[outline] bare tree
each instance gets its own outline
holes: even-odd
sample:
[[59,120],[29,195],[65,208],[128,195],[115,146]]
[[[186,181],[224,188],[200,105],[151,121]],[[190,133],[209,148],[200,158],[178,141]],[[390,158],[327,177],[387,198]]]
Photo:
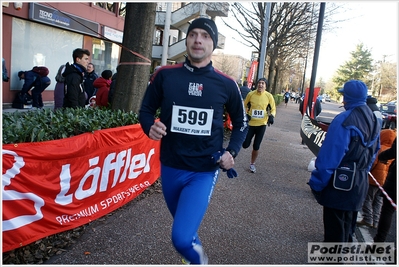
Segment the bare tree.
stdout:
[[118,109],[126,111],[131,111],[138,113],[142,98],[147,86],[150,73],[150,67],[152,51],[153,28],[156,12],[156,3],[126,3],[126,14],[123,41],[123,48],[121,53],[120,64],[117,69],[118,73],[115,91],[112,102],[112,109]]
[[245,59],[239,56],[233,55],[229,55],[221,53],[217,53],[219,54],[213,54],[212,57],[213,66],[217,69],[236,80],[241,82],[242,77],[246,69],[247,63],[248,65],[248,60]]
[[383,60],[376,61],[373,67],[373,71],[370,73],[369,78],[372,82],[370,88],[372,92],[372,95],[377,97],[380,101],[384,102],[396,98],[397,94],[397,64],[385,60],[386,56],[385,55]]
[[382,90],[386,95],[390,95],[392,98],[396,98],[397,94],[397,63],[387,62],[383,61],[381,65],[381,86]]
[[[317,29],[318,3],[296,2],[273,2],[271,5],[271,11],[267,43],[267,56],[265,70],[272,90],[267,89],[273,93],[276,93],[279,79],[277,75],[282,75],[287,72],[290,73],[294,67],[298,66],[298,61],[304,61],[310,50],[314,48],[314,42]],[[225,21],[226,26],[237,32],[242,39],[242,43],[255,49],[260,52],[264,21],[266,6],[265,2],[242,3],[236,2],[231,5],[231,12],[233,16],[239,24],[239,28],[231,26]],[[333,3],[326,14],[327,17],[337,11],[337,7]],[[327,18],[324,28],[327,28],[332,24]],[[284,75],[289,78],[291,75]],[[297,74],[301,71],[296,70]]]

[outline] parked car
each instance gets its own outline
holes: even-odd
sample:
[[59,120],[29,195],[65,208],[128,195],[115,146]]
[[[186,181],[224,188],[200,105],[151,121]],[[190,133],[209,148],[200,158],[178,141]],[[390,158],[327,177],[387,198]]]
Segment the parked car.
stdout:
[[382,114],[383,120],[382,125],[382,129],[396,129],[396,124],[397,124],[396,120],[397,112],[397,100],[393,101],[383,104],[380,105],[380,110]]
[[331,100],[330,96],[327,95],[325,98],[325,101],[330,102],[331,102]]

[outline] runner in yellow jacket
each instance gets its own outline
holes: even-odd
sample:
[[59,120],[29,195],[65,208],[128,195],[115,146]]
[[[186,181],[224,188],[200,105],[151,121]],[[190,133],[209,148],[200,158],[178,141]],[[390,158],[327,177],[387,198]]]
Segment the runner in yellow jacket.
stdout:
[[256,173],[255,162],[258,156],[258,152],[260,148],[261,143],[266,130],[266,125],[270,125],[274,123],[274,118],[276,114],[276,107],[273,95],[265,90],[266,89],[268,82],[265,78],[260,78],[257,83],[257,87],[256,90],[249,92],[245,98],[244,105],[247,109],[247,114],[249,119],[249,129],[245,140],[242,146],[245,149],[249,147],[254,136],[255,136],[253,146],[251,157],[250,167],[249,168],[250,172]]

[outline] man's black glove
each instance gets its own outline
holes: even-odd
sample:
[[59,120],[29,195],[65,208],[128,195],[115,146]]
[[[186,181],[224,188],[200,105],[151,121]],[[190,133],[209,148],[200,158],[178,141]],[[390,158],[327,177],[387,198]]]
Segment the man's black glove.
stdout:
[[272,125],[274,122],[274,116],[273,115],[269,115],[268,120],[268,126]]

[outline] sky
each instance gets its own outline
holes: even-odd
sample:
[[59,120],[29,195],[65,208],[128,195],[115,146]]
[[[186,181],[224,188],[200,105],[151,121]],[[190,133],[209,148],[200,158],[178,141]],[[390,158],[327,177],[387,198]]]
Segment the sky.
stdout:
[[[365,48],[369,50],[374,61],[383,60],[384,55],[388,56],[384,60],[391,62],[398,62],[398,23],[399,3],[395,1],[372,1],[368,2],[347,1],[333,3],[342,5],[341,12],[332,17],[333,21],[346,20],[336,24],[336,28],[330,32],[322,32],[321,43],[317,68],[316,81],[321,78],[325,81],[330,80],[333,76],[338,68],[351,58],[350,52],[355,51],[357,44],[363,43]],[[236,41],[232,38],[240,39],[239,35],[225,26],[217,20],[219,32],[226,36],[226,43],[223,53],[230,54],[238,54],[250,60],[252,50]],[[310,78],[313,61],[310,59],[307,64],[307,77]],[[331,2],[326,2],[326,11]],[[313,59],[313,54],[309,57]]]

